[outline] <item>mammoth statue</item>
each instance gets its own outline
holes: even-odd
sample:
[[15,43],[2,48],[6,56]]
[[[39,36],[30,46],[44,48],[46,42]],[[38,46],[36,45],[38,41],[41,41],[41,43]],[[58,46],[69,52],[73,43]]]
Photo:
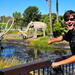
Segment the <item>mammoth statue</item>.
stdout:
[[[28,32],[29,28],[34,28],[34,35],[33,35],[33,38],[37,38],[37,31],[40,29],[43,31],[43,36],[45,36],[46,24],[44,22],[37,22],[37,21],[33,22],[32,21],[28,24],[27,28],[25,29],[25,31],[18,30],[22,33],[23,37],[27,38],[27,34],[24,34]],[[26,32],[24,33],[24,32]]]
[[40,28],[43,32],[43,36],[45,36],[46,24],[43,22],[32,22],[32,21],[28,24],[28,28],[26,29],[30,28],[34,28],[34,36],[32,37],[37,38],[37,32]]

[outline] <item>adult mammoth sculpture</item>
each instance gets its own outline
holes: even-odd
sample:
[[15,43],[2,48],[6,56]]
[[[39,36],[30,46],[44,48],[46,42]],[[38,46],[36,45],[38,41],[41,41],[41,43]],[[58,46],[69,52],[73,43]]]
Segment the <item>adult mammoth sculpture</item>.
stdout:
[[28,26],[27,31],[29,27],[30,29],[30,27],[33,28],[34,28],[34,36],[32,37],[37,38],[37,32],[40,28],[43,32],[43,36],[45,37],[46,24],[47,23],[41,22],[36,22],[38,21],[33,22],[31,21],[28,25]]
[[28,32],[29,28],[34,28],[34,33],[33,38],[37,38],[37,33],[38,29],[41,29],[43,32],[43,36],[45,36],[46,24],[43,22],[36,22],[38,21],[33,22],[31,21],[28,25],[25,31],[23,31],[19,29],[19,30],[23,35],[23,37],[27,38],[28,37],[27,34],[24,34]]

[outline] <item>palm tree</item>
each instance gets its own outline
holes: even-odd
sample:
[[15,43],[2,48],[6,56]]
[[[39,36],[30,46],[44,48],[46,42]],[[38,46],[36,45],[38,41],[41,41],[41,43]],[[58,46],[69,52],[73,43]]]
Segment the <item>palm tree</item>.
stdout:
[[52,14],[51,16],[52,12],[52,0],[45,0],[48,1],[48,6],[49,10],[50,22],[50,39],[54,38],[53,37],[52,25]]
[[56,0],[56,9],[57,21],[58,23],[58,0]]

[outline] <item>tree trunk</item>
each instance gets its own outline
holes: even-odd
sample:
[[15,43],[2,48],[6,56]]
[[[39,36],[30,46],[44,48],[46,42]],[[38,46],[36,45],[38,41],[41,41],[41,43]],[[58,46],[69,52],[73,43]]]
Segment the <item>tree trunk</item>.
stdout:
[[51,16],[52,12],[52,8],[51,10],[52,6],[51,8],[52,4],[52,0],[48,0],[48,4],[49,10],[50,22],[50,39],[54,38],[53,37],[53,33],[52,26],[52,14]]
[[58,23],[58,0],[56,0],[56,9],[57,21]]

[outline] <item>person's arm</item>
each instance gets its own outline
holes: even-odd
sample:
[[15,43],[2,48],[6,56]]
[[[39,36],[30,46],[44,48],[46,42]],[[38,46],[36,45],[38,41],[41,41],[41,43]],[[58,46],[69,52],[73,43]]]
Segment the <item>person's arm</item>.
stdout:
[[64,60],[63,60],[56,62],[52,63],[52,65],[51,65],[53,68],[61,65],[69,64],[73,62],[75,62],[75,55],[74,55],[70,57]]
[[60,37],[55,38],[52,40],[48,40],[48,44],[51,44],[55,42],[59,42],[63,40],[63,36],[58,36]]

